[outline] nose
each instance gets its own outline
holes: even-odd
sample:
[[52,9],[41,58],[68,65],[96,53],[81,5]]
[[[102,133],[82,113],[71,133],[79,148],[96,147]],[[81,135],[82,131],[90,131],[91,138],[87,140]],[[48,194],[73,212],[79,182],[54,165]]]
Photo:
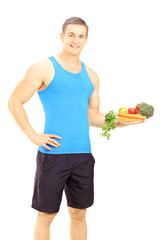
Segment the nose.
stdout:
[[73,42],[76,43],[78,43],[78,35],[76,38],[75,36]]

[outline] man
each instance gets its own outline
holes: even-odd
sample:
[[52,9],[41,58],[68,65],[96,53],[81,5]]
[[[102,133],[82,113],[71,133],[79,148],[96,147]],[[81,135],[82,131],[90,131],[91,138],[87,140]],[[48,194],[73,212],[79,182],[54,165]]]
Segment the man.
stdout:
[[[63,48],[61,52],[54,56],[45,59],[30,66],[21,82],[15,88],[9,100],[8,105],[9,109],[18,125],[31,142],[39,146],[37,157],[37,167],[35,177],[33,198],[32,201],[32,207],[38,211],[34,234],[34,240],[50,240],[50,224],[59,211],[63,189],[65,190],[70,218],[70,236],[71,240],[87,240],[86,209],[93,204],[94,196],[94,186],[93,181],[95,160],[91,152],[91,148],[89,136],[89,126],[97,127],[101,128],[105,120],[105,114],[99,112],[99,79],[96,73],[79,59],[81,53],[87,42],[88,32],[88,27],[84,20],[76,17],[73,17],[66,20],[63,25],[60,37],[63,44]],[[37,91],[38,94],[44,108],[45,114],[45,126],[44,133],[37,133],[30,124],[26,113],[23,106],[33,95]]]

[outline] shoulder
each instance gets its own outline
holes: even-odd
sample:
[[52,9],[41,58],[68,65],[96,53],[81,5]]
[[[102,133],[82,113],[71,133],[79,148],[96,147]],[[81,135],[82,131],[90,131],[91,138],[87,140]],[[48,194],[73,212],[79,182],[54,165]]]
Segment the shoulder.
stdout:
[[34,64],[38,66],[37,67],[41,68],[43,70],[48,70],[48,68],[53,67],[53,65],[50,59],[48,58],[49,57],[45,58],[40,61]]
[[89,77],[91,80],[94,86],[94,87],[99,88],[99,79],[98,75],[95,71],[85,64],[85,67]]
[[34,72],[32,73],[36,72],[41,75],[46,76],[47,73],[51,71],[53,71],[54,67],[53,69],[53,65],[49,58],[47,58],[49,57],[45,58],[39,61],[35,62],[34,63],[30,65],[28,71],[30,72]]
[[[26,72],[25,77],[27,79],[34,79],[34,82],[36,82],[40,85],[39,86],[38,90],[43,90],[50,82],[53,78],[55,73],[53,65],[49,58],[45,58],[41,60],[34,63],[30,65]],[[32,81],[33,83],[33,80]]]

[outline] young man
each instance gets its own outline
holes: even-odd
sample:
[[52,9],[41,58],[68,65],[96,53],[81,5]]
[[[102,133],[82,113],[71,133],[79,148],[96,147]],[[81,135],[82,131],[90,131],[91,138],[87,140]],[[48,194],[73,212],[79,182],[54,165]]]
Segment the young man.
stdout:
[[[62,51],[53,57],[49,57],[39,62],[32,64],[28,69],[23,79],[15,88],[9,100],[8,105],[9,109],[20,128],[33,143],[39,146],[37,154],[37,167],[35,176],[34,189],[32,201],[32,207],[38,211],[34,234],[34,240],[50,240],[50,224],[59,211],[63,190],[65,190],[66,198],[71,221],[70,224],[70,236],[71,240],[87,240],[87,227],[85,218],[86,214],[86,209],[92,205],[94,200],[94,185],[93,181],[95,160],[91,152],[91,148],[89,136],[89,126],[97,127],[101,128],[104,123],[105,118],[105,114],[99,112],[99,79],[97,74],[79,59],[81,53],[87,42],[88,31],[88,27],[84,20],[76,17],[73,17],[66,20],[62,28],[62,32],[60,36],[63,46]],[[45,126],[44,133],[37,133],[29,123],[28,118],[23,106],[33,95],[37,91],[38,94],[44,108],[45,114]]]

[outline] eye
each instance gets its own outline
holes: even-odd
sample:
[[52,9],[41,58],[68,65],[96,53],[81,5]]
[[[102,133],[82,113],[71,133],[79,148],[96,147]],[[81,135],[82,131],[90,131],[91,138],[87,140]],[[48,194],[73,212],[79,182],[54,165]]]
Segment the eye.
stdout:
[[72,37],[73,35],[72,34],[68,35]]

